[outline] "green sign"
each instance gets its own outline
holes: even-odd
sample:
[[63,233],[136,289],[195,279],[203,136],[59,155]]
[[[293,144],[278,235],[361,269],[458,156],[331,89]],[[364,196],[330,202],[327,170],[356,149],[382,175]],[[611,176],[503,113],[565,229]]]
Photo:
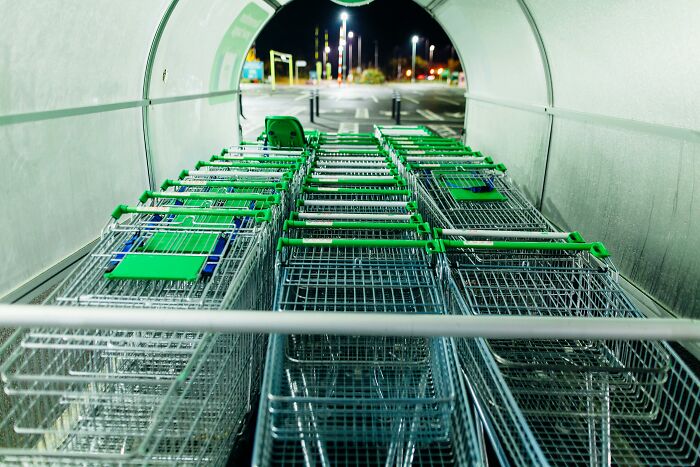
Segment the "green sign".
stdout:
[[[210,92],[227,91],[235,88],[238,77],[247,53],[248,48],[256,33],[268,18],[269,14],[255,3],[250,2],[242,10],[232,23],[222,38],[215,55],[211,70],[209,88]],[[215,104],[233,100],[236,95],[229,95],[210,98],[210,103]]]

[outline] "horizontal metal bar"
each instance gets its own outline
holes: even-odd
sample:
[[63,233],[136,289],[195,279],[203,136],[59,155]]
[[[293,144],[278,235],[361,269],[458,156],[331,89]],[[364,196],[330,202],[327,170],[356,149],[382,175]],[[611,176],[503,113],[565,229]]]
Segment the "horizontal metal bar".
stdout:
[[494,316],[312,312],[224,311],[138,309],[97,307],[68,307],[29,305],[0,305],[0,327],[43,327],[134,330],[141,329],[242,333],[318,334],[384,336],[402,336],[525,339],[596,339],[700,341],[700,320],[680,319]]
[[443,236],[455,236],[487,238],[518,238],[541,239],[545,238],[550,239],[566,239],[570,237],[571,232],[544,232],[522,231],[490,230],[453,229],[440,229]]
[[306,220],[321,220],[325,219],[350,220],[372,220],[395,221],[409,221],[412,219],[412,215],[400,214],[387,214],[365,213],[345,213],[323,212],[299,212],[297,215],[299,219]]
[[502,99],[465,93],[467,99],[520,110],[547,115],[551,115],[565,119],[587,122],[601,125],[654,134],[666,137],[691,141],[700,142],[700,131],[695,129],[679,127],[605,115],[537,104],[524,103],[507,99]]
[[227,90],[208,93],[179,96],[137,100],[87,106],[66,108],[7,115],[0,116],[0,126],[63,118],[100,113],[110,112],[119,110],[159,105],[177,102],[209,98],[224,96],[238,93],[238,90]]

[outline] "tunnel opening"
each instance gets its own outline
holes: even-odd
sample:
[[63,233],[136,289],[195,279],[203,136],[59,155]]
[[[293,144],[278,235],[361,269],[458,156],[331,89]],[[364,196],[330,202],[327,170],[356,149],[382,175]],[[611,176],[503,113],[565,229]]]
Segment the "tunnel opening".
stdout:
[[[382,124],[396,121],[395,96],[403,91],[399,120],[406,124],[427,124],[441,134],[456,138],[462,137],[464,125],[464,93],[466,81],[458,52],[444,29],[421,5],[410,1],[401,6],[401,19],[386,21],[397,14],[396,3],[388,0],[375,0],[353,8],[326,0],[290,1],[272,17],[256,37],[244,63],[241,76],[242,119],[241,130],[243,140],[254,139],[260,131],[260,122],[265,115],[285,108],[288,114],[297,116],[307,128],[329,131],[370,131],[373,123]],[[424,84],[423,88],[415,91],[405,85],[412,82]],[[279,52],[286,61],[279,59]]]

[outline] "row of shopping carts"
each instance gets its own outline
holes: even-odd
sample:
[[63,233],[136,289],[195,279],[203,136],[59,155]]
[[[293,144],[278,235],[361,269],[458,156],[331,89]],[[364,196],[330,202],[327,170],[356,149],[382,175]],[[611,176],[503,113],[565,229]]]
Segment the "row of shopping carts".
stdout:
[[[700,382],[667,343],[659,342],[599,340],[538,340],[460,339],[455,341],[461,368],[501,463],[519,465],[698,465],[700,461]],[[486,315],[605,317],[643,317],[618,284],[618,275],[603,244],[586,242],[578,232],[560,232],[533,207],[506,176],[506,167],[456,141],[439,137],[423,127],[376,127],[376,133],[410,189],[417,194],[419,212],[434,227],[433,240],[439,245],[444,294],[450,313]]]
[[[273,335],[270,342],[261,397],[253,465],[396,465],[481,465],[482,453],[467,399],[468,393],[458,370],[456,354],[450,340],[440,338],[283,335]],[[278,245],[276,312],[296,312],[441,314],[446,310],[435,272],[437,265],[430,229],[422,219],[407,183],[390,157],[372,134],[321,134],[297,200]]]
[[[18,330],[0,349],[0,372],[11,409],[0,415],[0,465],[224,465],[260,385],[266,339],[265,335],[121,330],[75,330],[38,328]],[[310,159],[306,149],[271,149],[259,144],[229,148],[181,173],[179,178],[166,180],[159,190],[145,191],[137,204],[117,206],[95,247],[46,301],[54,305],[170,308],[196,310],[209,309],[271,309],[274,253],[277,238]]]

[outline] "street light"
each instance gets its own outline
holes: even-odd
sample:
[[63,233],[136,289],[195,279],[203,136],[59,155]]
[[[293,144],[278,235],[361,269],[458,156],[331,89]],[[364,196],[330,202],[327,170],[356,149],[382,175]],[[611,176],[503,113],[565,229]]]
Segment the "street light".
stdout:
[[419,39],[418,35],[414,35],[411,40],[412,44],[412,68],[410,76],[411,76],[411,82],[415,84],[415,76],[416,54],[416,46]]
[[342,22],[341,25],[339,37],[339,46],[338,79],[338,83],[341,84],[346,67],[343,59],[346,42],[346,23],[349,17],[348,13],[344,11],[340,13],[340,18]]
[[353,51],[352,40],[354,37],[354,32],[349,30],[348,35],[348,45],[349,49],[348,60],[348,81],[353,75],[352,61],[353,55]]
[[435,45],[430,45],[429,50],[429,62],[428,67],[432,66],[433,57],[433,53],[435,48]]

